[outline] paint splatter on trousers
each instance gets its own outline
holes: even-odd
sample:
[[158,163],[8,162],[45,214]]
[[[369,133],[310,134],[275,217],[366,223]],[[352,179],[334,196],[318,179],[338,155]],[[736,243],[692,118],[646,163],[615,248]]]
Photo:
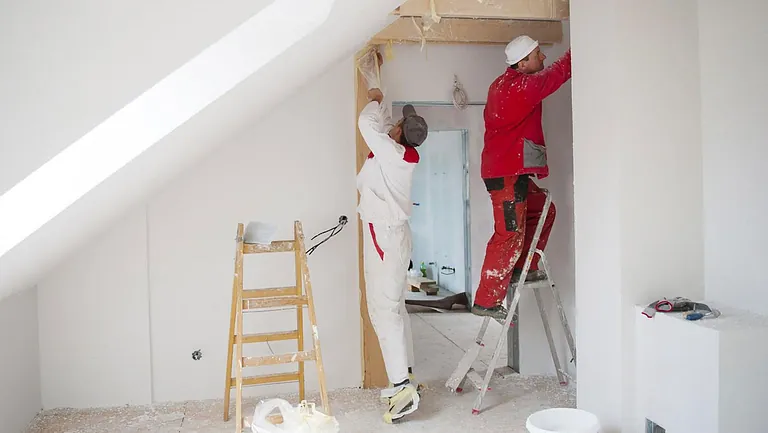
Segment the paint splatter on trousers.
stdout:
[[[546,199],[545,195],[528,175],[489,179],[485,179],[486,187],[491,197],[494,219],[494,232],[488,243],[478,288],[474,300],[474,304],[488,308],[501,304],[506,296],[513,269],[522,269]],[[543,250],[547,243],[556,214],[555,205],[551,204],[536,248]],[[538,256],[534,256],[530,270],[538,270]]]

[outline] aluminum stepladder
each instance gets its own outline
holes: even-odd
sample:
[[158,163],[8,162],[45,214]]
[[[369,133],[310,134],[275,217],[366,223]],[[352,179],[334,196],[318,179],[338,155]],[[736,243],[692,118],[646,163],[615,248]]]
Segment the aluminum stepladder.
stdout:
[[[302,225],[300,221],[294,221],[294,239],[275,241],[268,245],[244,243],[244,226],[240,222],[237,227],[234,276],[229,335],[224,404],[224,421],[228,421],[231,388],[236,388],[236,433],[241,433],[249,423],[243,416],[242,403],[242,386],[298,382],[300,401],[305,399],[305,383],[304,362],[314,361],[318,371],[318,379],[323,410],[324,414],[331,415],[322,360],[309,272]],[[243,260],[245,254],[268,253],[280,253],[291,252],[295,254],[295,286],[263,289],[243,289]],[[279,309],[296,309],[297,326],[295,330],[253,334],[243,334],[243,313],[274,310],[276,306]],[[297,340],[297,351],[284,354],[256,357],[243,357],[243,345],[250,343],[265,343],[286,340]],[[244,368],[291,363],[298,363],[297,372],[258,375],[244,378]],[[307,308],[312,331],[313,349],[308,351],[304,347],[304,308]],[[272,415],[269,420],[274,423],[282,423],[282,418],[278,415]],[[232,377],[233,354],[235,356],[235,377]]]
[[[480,413],[482,402],[495,370],[503,345],[516,314],[522,289],[527,288],[533,290],[541,317],[559,382],[563,385],[567,385],[567,374],[561,367],[546,313],[539,290],[547,287],[551,289],[570,350],[575,365],[576,359],[576,349],[559,293],[552,279],[549,267],[544,252],[536,248],[551,204],[551,197],[549,191],[545,189],[540,189],[546,196],[545,203],[534,234],[526,259],[511,300],[508,305],[508,314],[502,323],[502,331],[496,344],[495,351],[484,378],[471,366],[477,359],[484,345],[483,338],[492,319],[484,316],[480,330],[474,343],[467,351],[455,370],[445,384],[453,392],[461,392],[464,381],[468,379],[479,392],[475,400],[472,413],[476,415]],[[535,253],[539,255],[541,267],[544,271],[544,278],[532,280],[527,280],[529,270]]]

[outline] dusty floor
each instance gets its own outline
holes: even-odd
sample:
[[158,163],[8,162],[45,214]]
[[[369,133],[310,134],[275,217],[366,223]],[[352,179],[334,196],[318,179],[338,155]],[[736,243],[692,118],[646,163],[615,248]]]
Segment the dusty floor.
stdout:
[[[466,313],[443,313],[425,312],[411,315],[417,362],[416,376],[427,386],[418,412],[405,423],[390,425],[382,424],[381,417],[383,407],[378,398],[378,391],[353,389],[330,392],[332,408],[343,432],[372,432],[387,431],[410,432],[451,432],[480,431],[514,433],[527,431],[524,426],[527,416],[538,410],[549,407],[575,407],[575,395],[559,386],[554,378],[516,376],[494,383],[484,399],[483,413],[478,416],[470,415],[476,393],[472,390],[453,396],[444,386],[445,379],[451,372],[473,338],[479,323],[478,318]],[[221,399],[150,406],[82,410],[60,409],[43,412],[32,423],[27,433],[137,433],[142,432],[229,433],[234,431],[234,421],[222,422],[223,409]],[[251,413],[257,401],[248,401],[245,413]],[[492,321],[491,335],[497,335],[501,328]],[[490,359],[491,354],[488,348],[481,356],[481,362]]]

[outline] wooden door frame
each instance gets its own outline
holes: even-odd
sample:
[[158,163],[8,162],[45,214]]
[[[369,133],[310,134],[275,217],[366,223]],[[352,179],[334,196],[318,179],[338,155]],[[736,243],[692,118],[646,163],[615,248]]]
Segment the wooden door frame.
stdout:
[[[558,21],[533,21],[502,19],[444,19],[439,23],[420,33],[409,16],[398,19],[373,37],[366,46],[358,55],[363,53],[372,45],[379,45],[387,43],[430,44],[435,43],[465,45],[505,45],[520,34],[527,34],[539,40],[540,45],[548,45],[562,41],[562,23]],[[370,320],[367,307],[366,287],[364,273],[363,244],[363,225],[358,215],[358,263],[360,296],[362,388],[380,388],[388,386],[388,379],[378,340]],[[354,87],[356,103],[355,121],[356,147],[356,173],[360,171],[370,152],[357,127],[357,118],[367,103],[367,82],[354,64]]]

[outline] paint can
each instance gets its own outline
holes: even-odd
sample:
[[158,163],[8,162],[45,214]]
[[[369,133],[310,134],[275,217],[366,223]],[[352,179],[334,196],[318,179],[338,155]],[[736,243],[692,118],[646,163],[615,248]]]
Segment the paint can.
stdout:
[[593,414],[583,410],[571,408],[552,408],[539,411],[532,414],[527,418],[526,425],[528,432],[533,433],[600,433],[600,425],[597,417]]

